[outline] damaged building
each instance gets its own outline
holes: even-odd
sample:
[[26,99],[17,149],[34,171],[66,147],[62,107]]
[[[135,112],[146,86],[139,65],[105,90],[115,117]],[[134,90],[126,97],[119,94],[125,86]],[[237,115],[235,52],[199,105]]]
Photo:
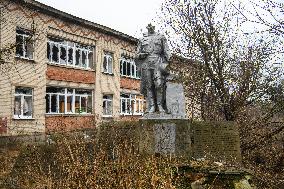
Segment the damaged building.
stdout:
[[0,135],[15,135],[39,132],[39,133],[57,130],[65,130],[94,127],[96,122],[106,120],[137,119],[144,113],[145,101],[139,91],[140,85],[140,72],[137,68],[134,59],[138,39],[112,29],[74,16],[58,10],[33,0],[1,0],[0,46],[1,50],[0,91]]

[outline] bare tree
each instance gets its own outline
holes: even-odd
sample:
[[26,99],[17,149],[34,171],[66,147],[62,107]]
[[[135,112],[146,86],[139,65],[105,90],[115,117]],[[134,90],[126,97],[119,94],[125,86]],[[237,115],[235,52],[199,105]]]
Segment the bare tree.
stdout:
[[208,106],[209,101],[214,102],[214,106],[219,113],[227,120],[231,121],[236,119],[241,109],[266,95],[268,87],[272,84],[279,73],[277,69],[270,60],[273,52],[271,45],[271,41],[265,39],[261,36],[250,35],[242,33],[242,29],[238,20],[240,10],[236,9],[232,3],[219,0],[208,0],[182,1],[170,0],[165,2],[162,10],[163,16],[162,16],[168,35],[172,35],[170,43],[173,49],[179,54],[187,58],[193,59],[197,61],[201,64],[203,74],[203,85],[205,88],[200,95],[202,104]]
[[258,27],[259,29],[258,33],[259,32],[269,32],[278,35],[284,35],[284,3],[279,0],[263,0],[259,1],[259,0],[255,1],[247,0],[246,3],[249,3],[251,9],[245,9],[243,8],[247,5],[243,2],[239,2],[239,6],[234,6],[237,11],[238,11],[242,18],[242,22],[246,22],[253,23],[263,27]]
[[283,4],[275,4],[273,0],[262,1],[258,4],[253,1],[247,1],[250,5],[244,4],[244,1],[200,0],[183,1],[179,0],[169,0],[164,3],[162,11],[163,29],[167,31],[169,42],[174,52],[188,60],[189,67],[195,67],[194,71],[185,66],[176,67],[175,72],[179,71],[181,79],[186,86],[188,97],[199,99],[203,119],[223,119],[238,122],[241,140],[241,147],[244,165],[255,172],[260,188],[281,188],[283,177],[284,154],[283,149],[283,114],[284,107],[283,88],[283,59],[281,59],[283,51],[283,17],[276,16],[283,13]]

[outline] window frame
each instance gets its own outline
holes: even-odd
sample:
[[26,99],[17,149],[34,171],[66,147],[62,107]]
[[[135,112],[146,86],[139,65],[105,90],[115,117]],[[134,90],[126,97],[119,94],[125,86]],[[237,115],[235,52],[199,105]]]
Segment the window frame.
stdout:
[[[137,96],[141,96],[143,95],[139,95],[128,93],[121,93],[120,98],[120,115],[125,115],[123,116],[132,115],[143,115],[144,113],[145,100],[143,99],[138,98]],[[125,103],[125,111],[123,111],[123,107],[122,102],[124,101]],[[122,95],[127,95],[130,97],[122,97]],[[138,112],[137,109],[137,104],[138,106]],[[129,109],[127,108],[128,106],[129,108]],[[131,106],[133,105],[133,107]],[[132,103],[133,101],[133,104]]]
[[[50,64],[61,65],[77,68],[89,70],[90,69],[95,69],[91,67],[90,66],[90,65],[94,66],[94,58],[90,59],[88,58],[94,56],[94,52],[95,46],[79,44],[79,43],[57,38],[49,37],[47,41],[47,57],[48,61]],[[53,60],[53,51],[52,51],[54,46],[57,46],[58,51],[57,54],[58,60],[56,61]],[[61,48],[65,49],[65,57],[66,59],[62,61],[61,56]],[[82,63],[83,55],[83,53],[86,53],[85,62],[85,64]],[[77,52],[79,52],[79,62],[77,62]],[[72,49],[72,54],[70,57],[70,51],[68,50]],[[72,58],[72,63],[68,61],[71,60],[71,56]]]
[[[102,106],[103,108],[102,117],[113,117],[113,95],[111,94],[104,94],[103,97],[103,106]],[[108,104],[107,102],[110,102],[111,104],[111,114],[105,114],[105,109],[107,109]],[[104,107],[104,104],[106,101],[106,107]],[[105,98],[105,96],[111,97],[109,98]]]
[[[105,74],[113,75],[114,66],[114,62],[113,53],[108,51],[104,51],[102,65],[102,72]],[[110,64],[109,60],[111,60],[111,66],[108,65]],[[105,59],[106,61],[106,67],[105,67],[104,63],[105,65]],[[108,69],[111,68],[111,70]]]
[[[14,109],[13,118],[16,119],[33,119],[34,101],[34,96],[33,98],[34,93],[33,88],[27,87],[16,86],[14,92]],[[31,97],[31,115],[29,116],[25,116],[24,113],[24,108],[23,104],[24,104],[25,97]],[[20,108],[21,113],[20,115],[16,115],[15,112],[15,107],[16,109],[15,104],[16,106],[15,102],[15,98],[17,97],[20,97],[21,101]],[[20,92],[20,94],[16,92],[17,88],[22,89],[31,90],[31,94],[21,94]]]
[[[46,107],[46,113],[48,115],[81,115],[81,114],[85,115],[89,115],[93,114],[93,90],[88,89],[68,88],[60,87],[56,87],[51,86],[46,88],[55,88],[62,89],[65,91],[63,92],[46,92],[46,105],[50,105],[49,106],[48,108]],[[52,112],[52,96],[56,96],[56,112]],[[60,112],[60,96],[64,96],[64,112]],[[82,98],[86,98],[87,102],[85,111],[82,111]],[[89,92],[91,93],[90,95],[86,94],[82,94],[76,93],[76,91],[84,90]],[[79,111],[76,110],[76,97],[80,97],[79,104]],[[72,102],[71,103],[71,107],[69,112],[68,110],[68,97],[71,97]],[[88,106],[88,104],[91,104],[91,111],[89,111]],[[72,90],[72,93],[68,92],[68,90]],[[91,98],[91,102],[87,101]],[[47,101],[47,100],[49,100],[48,104]],[[48,110],[48,112],[47,113],[47,108]]]
[[[33,37],[33,33],[25,29],[19,28],[17,26],[16,31],[16,44],[15,57],[28,60],[34,60],[34,43],[32,39]],[[30,42],[31,42],[32,49],[30,53],[31,55],[31,59],[28,55],[28,45],[27,41]],[[22,45],[21,50],[22,48],[23,55],[18,54],[17,51],[18,45]],[[22,44],[18,44],[17,39],[17,38],[19,35],[22,39]]]
[[[141,79],[141,72],[139,75],[139,69],[134,60],[135,59],[124,57],[126,56],[121,56],[120,61],[120,76],[126,77],[129,78],[137,79]],[[126,73],[128,72],[128,67],[129,69],[130,74]]]

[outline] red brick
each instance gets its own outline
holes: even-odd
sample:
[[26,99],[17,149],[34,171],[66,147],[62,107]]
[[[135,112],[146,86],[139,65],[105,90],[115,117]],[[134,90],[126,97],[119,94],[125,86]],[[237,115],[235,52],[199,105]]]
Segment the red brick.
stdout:
[[94,84],[95,82],[95,73],[92,71],[84,70],[80,70],[71,68],[67,68],[56,66],[48,65],[46,73],[47,78],[50,80],[66,81],[73,82],[90,84]]
[[128,78],[121,77],[120,82],[121,88],[128,89],[136,90],[140,90],[140,80]]
[[68,131],[82,129],[90,128],[94,128],[95,126],[95,117],[93,116],[81,116],[77,115],[79,116],[46,116],[45,120],[46,128],[46,132],[61,131]]

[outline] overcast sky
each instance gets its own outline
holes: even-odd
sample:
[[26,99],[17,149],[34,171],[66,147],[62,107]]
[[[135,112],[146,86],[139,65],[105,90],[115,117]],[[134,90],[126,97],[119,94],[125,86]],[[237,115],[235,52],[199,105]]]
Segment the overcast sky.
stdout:
[[152,22],[155,18],[156,14],[160,9],[163,0],[37,0],[40,2],[53,7],[60,10],[81,18],[109,27],[132,36],[139,38],[142,34],[141,29],[145,31],[148,23]]

